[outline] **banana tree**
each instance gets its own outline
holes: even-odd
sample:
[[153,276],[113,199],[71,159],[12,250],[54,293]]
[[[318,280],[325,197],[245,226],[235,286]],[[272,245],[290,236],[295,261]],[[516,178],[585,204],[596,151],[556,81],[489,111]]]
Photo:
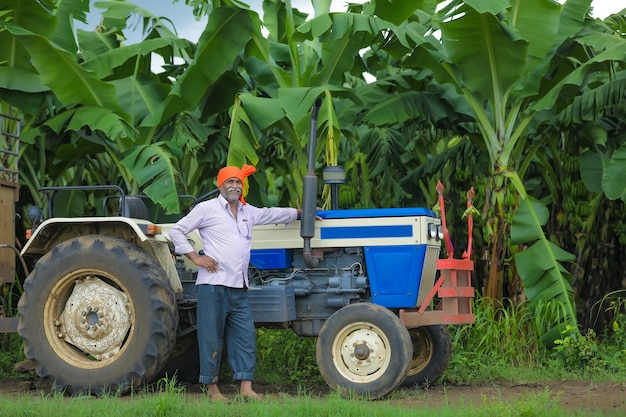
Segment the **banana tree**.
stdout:
[[[624,39],[601,43],[602,34],[582,36],[594,23],[586,17],[591,0],[569,0],[563,6],[547,0],[510,1],[506,0],[478,1],[452,1],[435,14],[431,32],[419,32],[412,37],[417,46],[411,54],[403,59],[402,66],[417,69],[424,68],[432,71],[434,84],[454,86],[457,94],[469,105],[485,151],[489,154],[491,178],[487,189],[489,220],[486,225],[489,232],[489,271],[484,295],[500,299],[503,294],[504,260],[508,257],[506,243],[515,201],[510,194],[518,194],[524,200],[528,194],[517,171],[540,148],[533,145],[538,126],[565,106],[571,97],[583,92],[587,75],[613,60],[623,60]],[[568,60],[567,52],[561,60],[562,48],[572,44],[594,52],[583,60]],[[572,303],[567,303],[569,324],[575,324],[575,311]],[[568,281],[561,267],[553,270],[557,280],[563,282]],[[440,38],[436,41],[428,34],[440,29]],[[523,281],[529,279],[525,274],[526,269],[517,267]],[[531,293],[534,299],[541,299],[546,293]],[[519,262],[533,261],[520,257]],[[578,53],[573,47],[571,54]]]
[[490,197],[487,201],[491,215],[486,225],[490,239],[489,246],[489,271],[484,295],[498,299],[502,298],[503,276],[502,262],[505,257],[505,239],[511,219],[507,212],[507,192],[511,192],[507,184],[511,182],[519,194],[525,197],[526,191],[516,171],[515,162],[511,160],[511,156],[525,134],[535,114],[527,113],[529,98],[535,95],[539,87],[536,71],[542,60],[546,58],[556,40],[557,35],[560,6],[548,1],[511,2],[503,0],[487,2],[454,2],[440,13],[441,44],[437,49],[426,49],[436,81],[440,83],[452,83],[470,106],[490,160],[491,176],[487,192]]
[[[309,21],[304,20],[306,16],[293,9],[290,0],[263,2],[264,27],[269,31],[267,37],[262,33],[260,23],[247,50],[243,64],[246,75],[250,80],[247,93],[240,95],[232,115],[229,163],[239,164],[248,159],[258,163],[266,171],[276,172],[278,176],[293,177],[292,183],[284,183],[287,192],[279,200],[287,198],[291,204],[298,204],[302,178],[307,170],[307,157],[302,150],[309,137],[309,112],[317,98],[324,98],[320,113],[320,149],[324,149],[325,164],[336,166],[339,162],[338,150],[342,135],[348,136],[352,134],[347,127],[350,114],[337,114],[338,100],[345,99],[360,103],[359,99],[350,88],[344,87],[346,76],[359,66],[358,50],[371,42],[380,29],[375,25],[369,28],[353,25],[348,14],[329,14],[330,1],[315,2],[315,17]],[[285,146],[286,157],[266,165],[264,160],[259,161],[256,150],[268,135],[281,138],[278,145]],[[339,27],[344,28],[340,34],[336,32]]]
[[[267,37],[260,31],[254,34],[244,59],[245,77],[249,79],[248,92],[240,95],[233,109],[229,161],[236,164],[251,160],[280,177],[292,177],[294,182],[282,184],[291,204],[297,204],[301,178],[306,173],[307,159],[302,150],[308,139],[309,111],[317,98],[324,98],[320,113],[320,150],[315,159],[327,165],[345,164],[351,184],[341,187],[353,196],[348,203],[368,206],[374,201],[396,205],[411,197],[397,179],[406,176],[405,165],[397,163],[399,154],[405,163],[414,158],[404,145],[404,132],[409,131],[407,125],[454,118],[452,108],[444,108],[434,93],[415,91],[415,74],[395,74],[391,70],[388,78],[382,74],[393,65],[365,63],[360,51],[366,48],[379,49],[387,42],[389,33],[394,32],[405,54],[412,49],[404,29],[375,15],[379,12],[400,22],[412,13],[419,1],[394,2],[373,8],[353,4],[346,13],[329,13],[330,1],[313,2],[315,15],[309,20],[293,9],[289,0],[265,0],[263,4],[263,25],[268,31]],[[364,80],[363,72],[378,66],[381,79],[369,84]],[[399,106],[385,106],[387,100],[408,105],[408,111],[388,112],[392,108],[400,110]],[[259,155],[273,154],[279,146],[282,151],[282,158],[258,158]],[[403,85],[403,94],[395,94],[389,89]],[[264,143],[271,143],[271,149],[265,149]],[[324,205],[331,204],[326,197]]]
[[[3,10],[7,10],[0,21],[0,34],[11,48],[3,48],[3,64],[0,69],[6,76],[0,98],[9,101],[23,110],[30,122],[24,133],[24,140],[54,155],[44,159],[74,163],[82,157],[82,163],[97,165],[92,153],[105,153],[115,172],[113,179],[122,178],[126,188],[134,193],[143,191],[166,210],[172,212],[179,211],[178,193],[186,191],[186,179],[179,169],[179,159],[191,173],[196,168],[194,158],[213,132],[215,143],[222,143],[219,138],[225,133],[218,127],[212,130],[210,123],[221,125],[221,119],[216,115],[227,110],[241,84],[238,75],[230,71],[251,33],[249,12],[241,9],[221,9],[212,14],[206,28],[197,45],[177,37],[155,15],[126,1],[104,2],[97,4],[105,9],[101,23],[94,32],[78,30],[73,36],[71,18],[84,16],[89,4],[78,0],[68,0],[50,11],[34,0],[3,0]],[[139,43],[127,45],[121,42],[126,21],[134,15],[142,16],[147,39]],[[170,65],[171,72],[153,74],[151,67],[152,53],[160,54],[166,63],[172,63],[174,57],[182,57],[183,64]],[[33,101],[32,90],[43,96],[37,101]],[[74,152],[59,153],[70,145]],[[72,160],[58,159],[63,155],[72,155]],[[33,187],[42,183],[32,180]],[[81,183],[86,178],[74,178]]]

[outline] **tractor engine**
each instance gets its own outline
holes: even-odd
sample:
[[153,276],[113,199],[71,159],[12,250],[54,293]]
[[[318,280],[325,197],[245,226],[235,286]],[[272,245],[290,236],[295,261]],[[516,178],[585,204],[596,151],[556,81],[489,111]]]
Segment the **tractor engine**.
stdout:
[[288,328],[289,324],[299,336],[316,336],[324,322],[329,316],[342,307],[356,302],[371,299],[366,274],[362,247],[326,250],[323,257],[315,268],[307,268],[301,252],[297,250],[252,250],[249,274],[249,298],[256,324],[265,327]]

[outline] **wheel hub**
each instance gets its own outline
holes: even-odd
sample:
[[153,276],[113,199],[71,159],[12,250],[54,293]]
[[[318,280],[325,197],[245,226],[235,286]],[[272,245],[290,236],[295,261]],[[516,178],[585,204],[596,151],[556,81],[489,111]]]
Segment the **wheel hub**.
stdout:
[[113,357],[120,350],[130,327],[131,319],[131,313],[128,298],[123,292],[109,285],[97,277],[90,276],[75,281],[74,288],[59,319],[55,324],[59,331],[58,336],[63,337],[69,343],[98,360],[108,359]]
[[355,347],[354,351],[354,355],[357,359],[361,360],[365,360],[369,357],[370,353],[370,350],[366,344],[360,344]]

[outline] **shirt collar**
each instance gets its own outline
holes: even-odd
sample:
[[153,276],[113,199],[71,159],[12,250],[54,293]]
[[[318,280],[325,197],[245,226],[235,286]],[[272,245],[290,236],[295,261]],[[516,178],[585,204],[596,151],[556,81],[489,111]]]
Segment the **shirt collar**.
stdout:
[[[217,197],[220,203],[220,206],[225,207],[223,208],[229,209],[229,205],[230,203],[223,197],[221,193]],[[237,206],[238,212],[242,207],[243,206],[239,200],[237,202]]]

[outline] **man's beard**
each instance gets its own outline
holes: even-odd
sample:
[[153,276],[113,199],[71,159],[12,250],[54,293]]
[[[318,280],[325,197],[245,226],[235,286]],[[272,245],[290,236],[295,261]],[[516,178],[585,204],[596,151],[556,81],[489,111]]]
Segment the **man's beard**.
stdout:
[[[226,194],[225,199],[226,197],[227,201],[232,202],[239,200],[239,199],[241,195],[242,191],[240,188],[232,187],[233,188],[228,188]],[[237,194],[235,197],[231,196],[231,192],[236,192]]]

